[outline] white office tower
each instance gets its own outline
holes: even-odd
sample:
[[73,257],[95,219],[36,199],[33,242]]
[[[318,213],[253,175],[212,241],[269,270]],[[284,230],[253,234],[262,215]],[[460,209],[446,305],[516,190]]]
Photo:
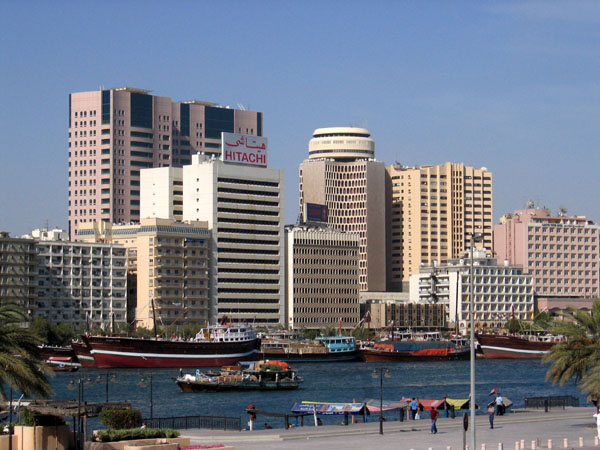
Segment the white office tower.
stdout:
[[283,171],[219,160],[201,155],[192,155],[192,164],[183,167],[183,219],[207,221],[212,233],[210,280],[211,299],[215,299],[211,309],[211,317],[230,317],[235,322],[253,322],[257,325],[269,325],[284,324],[284,269],[283,242],[284,238],[283,221]]

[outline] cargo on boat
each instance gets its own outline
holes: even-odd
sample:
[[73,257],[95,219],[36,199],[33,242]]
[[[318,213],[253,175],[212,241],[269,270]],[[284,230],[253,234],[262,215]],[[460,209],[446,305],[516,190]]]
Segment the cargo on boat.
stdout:
[[257,390],[261,391],[276,390],[289,390],[298,389],[303,379],[297,375],[295,370],[291,369],[286,362],[279,361],[262,361],[244,366],[240,365],[221,368],[219,372],[204,372],[197,370],[195,375],[188,374],[182,375],[175,380],[177,384],[183,392],[207,392],[230,391],[246,391]]

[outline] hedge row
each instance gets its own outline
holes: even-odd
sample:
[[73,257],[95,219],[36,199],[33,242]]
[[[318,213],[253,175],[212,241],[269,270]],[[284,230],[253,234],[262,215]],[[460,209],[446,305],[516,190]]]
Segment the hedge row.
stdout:
[[98,431],[96,435],[96,440],[102,442],[108,442],[128,440],[141,439],[164,438],[174,438],[179,437],[180,433],[176,430],[167,428],[162,429],[158,428],[133,428],[131,429],[122,429],[118,430],[112,429]]

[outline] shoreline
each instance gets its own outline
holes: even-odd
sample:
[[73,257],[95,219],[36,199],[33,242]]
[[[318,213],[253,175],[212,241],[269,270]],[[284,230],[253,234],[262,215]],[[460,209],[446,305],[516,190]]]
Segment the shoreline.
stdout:
[[[196,429],[180,430],[182,437],[190,437],[192,444],[197,445],[223,444],[239,449],[277,449],[281,448],[300,449],[322,448],[335,449],[345,449],[354,447],[369,448],[388,448],[422,450],[447,450],[450,446],[452,450],[463,449],[463,418],[458,416],[454,419],[442,417],[437,422],[438,434],[430,434],[431,422],[429,418],[416,421],[386,421],[383,425],[384,435],[379,435],[379,423],[376,417],[373,422],[345,425],[335,425],[294,427],[288,430],[278,429],[232,432]],[[564,409],[552,409],[548,411],[531,409],[516,409],[503,416],[495,416],[494,429],[490,429],[487,415],[476,415],[476,439],[478,450],[484,443],[488,449],[497,449],[501,443],[504,449],[514,449],[522,440],[526,449],[532,448],[532,442],[538,449],[548,448],[548,439],[552,440],[552,448],[564,448],[564,440],[567,439],[568,448],[600,449],[600,445],[595,446],[594,437],[598,437],[593,415],[596,409],[592,407],[568,407]],[[469,446],[470,431],[466,431],[466,441]],[[580,438],[584,440],[580,447]]]

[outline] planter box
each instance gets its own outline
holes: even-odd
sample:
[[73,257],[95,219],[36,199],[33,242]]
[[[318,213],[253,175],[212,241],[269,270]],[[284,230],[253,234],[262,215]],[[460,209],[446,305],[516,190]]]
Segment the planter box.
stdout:
[[[9,448],[9,442],[10,436],[8,435],[0,435],[0,450],[8,450]],[[12,437],[12,448],[17,450],[18,446],[18,437],[13,434]]]
[[168,450],[177,448],[177,444],[181,447],[190,446],[190,438],[155,438],[151,439],[144,439],[108,442],[85,442],[85,450],[152,450],[156,449],[163,450]]
[[[65,425],[59,426],[14,426],[14,437],[16,437],[16,447],[15,442],[13,438],[13,450],[68,450],[71,438],[69,426]],[[6,444],[9,444],[7,439]]]

